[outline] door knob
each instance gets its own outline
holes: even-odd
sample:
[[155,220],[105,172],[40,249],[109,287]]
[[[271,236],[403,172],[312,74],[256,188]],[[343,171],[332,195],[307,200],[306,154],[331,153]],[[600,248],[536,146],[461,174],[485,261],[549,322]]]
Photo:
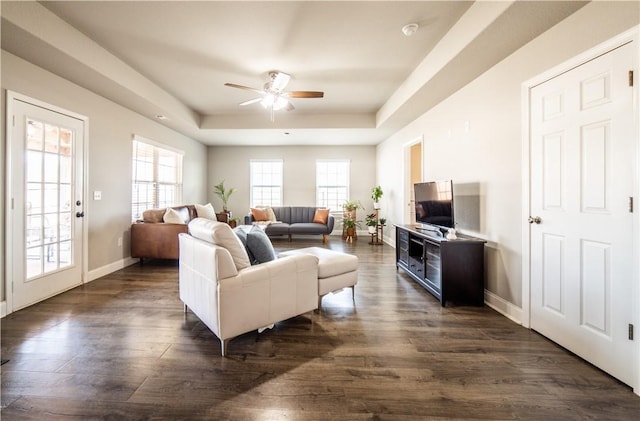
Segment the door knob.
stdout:
[[76,212],[76,215],[75,216],[79,218],[82,217],[84,217],[84,212]]
[[535,217],[530,217],[528,218],[528,222],[531,224],[535,223],[536,224],[540,224],[542,220],[541,219],[541,218],[537,216]]

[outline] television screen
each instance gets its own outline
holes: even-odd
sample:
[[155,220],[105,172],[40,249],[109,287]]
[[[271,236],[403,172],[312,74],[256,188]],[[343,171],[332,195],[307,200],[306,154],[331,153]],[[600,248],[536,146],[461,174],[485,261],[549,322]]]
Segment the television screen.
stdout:
[[425,224],[448,228],[454,228],[453,189],[451,180],[440,181],[424,182],[414,184],[416,223],[420,225]]

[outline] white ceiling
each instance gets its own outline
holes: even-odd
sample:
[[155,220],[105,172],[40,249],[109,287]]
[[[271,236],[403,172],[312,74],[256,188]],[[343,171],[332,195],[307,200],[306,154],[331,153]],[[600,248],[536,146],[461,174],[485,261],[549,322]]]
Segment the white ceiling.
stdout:
[[[159,113],[169,118],[159,122],[207,144],[249,145],[264,144],[377,144],[520,47],[585,4],[577,1],[508,2],[424,1],[163,1],[104,1],[2,2],[2,48],[144,115],[154,118]],[[238,103],[256,97],[251,92],[225,87],[225,81],[262,89],[270,70],[281,70],[293,76],[286,90],[318,90],[326,93],[323,99],[294,99],[295,111],[276,111],[275,122],[270,122],[269,113],[258,104],[242,107]],[[407,23],[419,23],[420,29],[411,37],[404,36],[400,29]]]

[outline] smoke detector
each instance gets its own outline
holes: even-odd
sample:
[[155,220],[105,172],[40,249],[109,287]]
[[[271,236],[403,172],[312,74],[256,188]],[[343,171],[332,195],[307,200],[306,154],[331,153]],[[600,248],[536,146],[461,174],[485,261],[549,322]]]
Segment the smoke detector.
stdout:
[[416,23],[411,23],[402,27],[402,31],[405,36],[410,36],[414,34],[419,29],[419,25]]

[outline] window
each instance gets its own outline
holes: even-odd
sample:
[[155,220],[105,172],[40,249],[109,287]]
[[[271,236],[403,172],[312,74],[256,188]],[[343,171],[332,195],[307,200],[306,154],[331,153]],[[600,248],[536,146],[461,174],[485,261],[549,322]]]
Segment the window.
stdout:
[[342,209],[342,205],[349,199],[350,160],[316,160],[316,206],[323,207],[336,211]]
[[158,208],[180,205],[182,201],[182,165],[183,153],[155,143],[155,142],[134,135],[132,159],[132,220],[141,219],[143,211],[147,209]]
[[282,206],[283,200],[283,196],[282,192],[283,188],[283,160],[250,160],[250,207],[263,206]]

